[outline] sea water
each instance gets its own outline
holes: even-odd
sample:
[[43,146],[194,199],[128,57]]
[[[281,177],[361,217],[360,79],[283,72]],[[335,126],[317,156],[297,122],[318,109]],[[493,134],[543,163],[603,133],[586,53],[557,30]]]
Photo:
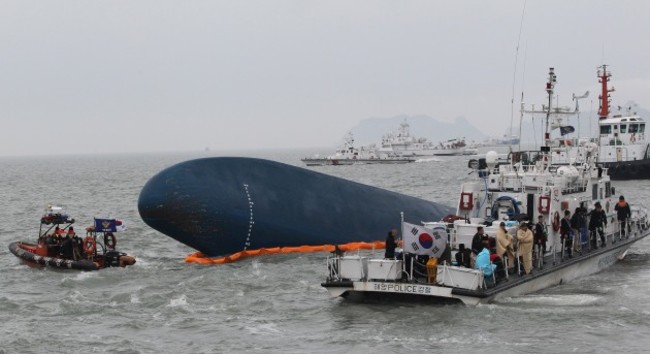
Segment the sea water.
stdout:
[[[505,353],[642,353],[650,346],[650,296],[647,285],[650,280],[650,241],[646,239],[633,246],[625,260],[600,273],[535,293],[476,307],[385,301],[353,302],[331,298],[320,284],[326,276],[326,253],[269,255],[215,267],[183,263],[184,257],[194,251],[148,227],[137,215],[137,198],[144,183],[159,171],[181,161],[208,156],[255,156],[301,166],[299,159],[315,151],[247,151],[243,152],[0,158],[0,353],[223,353],[227,352],[270,353],[415,353],[427,352],[466,353],[481,351]],[[131,268],[110,268],[92,273],[28,268],[8,251],[8,243],[19,240],[32,241],[37,237],[40,217],[48,203],[62,204],[80,229],[90,225],[93,217],[119,217],[128,223],[128,231],[118,235],[118,249],[137,257],[137,263]],[[467,157],[441,157],[421,160],[407,165],[367,165],[310,167],[316,171],[450,205],[457,201],[460,183],[468,178]],[[646,204],[650,196],[650,181],[614,182],[618,194],[625,194],[632,205]]]

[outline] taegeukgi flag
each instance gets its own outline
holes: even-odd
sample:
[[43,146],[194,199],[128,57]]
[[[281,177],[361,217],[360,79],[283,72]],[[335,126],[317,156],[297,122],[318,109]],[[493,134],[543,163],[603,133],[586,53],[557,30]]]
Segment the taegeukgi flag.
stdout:
[[432,229],[421,226],[403,222],[402,227],[403,248],[406,253],[421,255],[426,255],[438,258],[443,255],[447,242],[447,233],[446,228],[439,226],[435,227]]

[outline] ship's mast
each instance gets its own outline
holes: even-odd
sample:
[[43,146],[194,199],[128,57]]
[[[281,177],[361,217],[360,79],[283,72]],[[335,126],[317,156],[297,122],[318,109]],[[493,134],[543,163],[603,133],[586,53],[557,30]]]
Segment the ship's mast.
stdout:
[[609,108],[611,101],[609,92],[615,91],[614,86],[609,90],[607,84],[611,76],[611,73],[607,71],[607,66],[605,64],[599,67],[598,74],[599,81],[602,86],[602,91],[599,97],[600,102],[599,115],[599,119],[606,119],[609,114]]
[[548,80],[546,86],[546,91],[548,95],[548,104],[546,112],[545,132],[544,136],[545,146],[549,147],[550,139],[549,124],[551,112],[551,108],[554,91],[554,86],[556,82],[556,76],[554,72],[554,68],[552,66],[549,70],[549,75]]
[[[570,109],[565,107],[553,106],[554,91],[555,85],[557,82],[557,77],[554,71],[554,68],[550,67],[548,75],[548,80],[546,84],[546,91],[548,95],[548,104],[543,104],[541,110],[536,110],[534,104],[531,110],[526,110],[523,101],[521,107],[522,113],[535,114],[546,114],[544,137],[543,135],[544,143],[540,150],[547,154],[550,150],[551,142],[550,133],[551,129],[557,128],[561,122],[560,119],[563,116],[569,116],[579,112],[577,104],[575,111],[571,111]],[[559,119],[551,125],[551,115]],[[583,98],[588,94],[588,91],[585,95],[576,97],[574,93],[574,99]]]

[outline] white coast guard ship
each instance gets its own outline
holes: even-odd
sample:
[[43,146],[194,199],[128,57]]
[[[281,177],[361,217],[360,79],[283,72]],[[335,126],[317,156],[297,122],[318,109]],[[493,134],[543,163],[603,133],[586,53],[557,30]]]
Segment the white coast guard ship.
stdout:
[[348,132],[345,136],[342,144],[337,149],[335,153],[324,158],[316,157],[304,158],[300,160],[308,166],[341,165],[370,164],[402,164],[416,161],[412,158],[403,156],[382,154],[378,154],[373,146],[363,146],[359,148],[354,146],[354,140],[352,132]]
[[436,149],[436,145],[425,138],[418,138],[411,135],[409,123],[405,120],[401,123],[397,132],[392,132],[385,134],[382,138],[381,146],[378,149],[378,153],[389,155],[396,155],[408,157],[422,157],[433,156]]
[[598,71],[598,76],[602,89],[600,97],[599,120],[599,161],[602,166],[608,168],[610,176],[613,180],[650,179],[650,142],[646,139],[645,130],[646,125],[644,119],[632,111],[632,107],[628,107],[627,114],[610,114],[610,107],[611,103],[610,94],[615,88],[608,89],[608,83],[612,75],[607,69],[607,65],[602,65]]
[[[496,152],[489,152],[485,158],[470,163],[474,180],[463,183],[460,189],[456,215],[439,222],[427,222],[417,225],[402,223],[404,252],[392,259],[375,258],[363,255],[338,255],[328,258],[328,276],[322,284],[332,296],[364,295],[384,297],[390,295],[459,302],[472,305],[533,292],[603,270],[623,258],[631,245],[650,234],[647,210],[637,206],[631,207],[631,216],[625,224],[617,222],[614,206],[618,199],[606,169],[598,165],[598,146],[592,142],[584,141],[573,144],[561,144],[562,137],[552,137],[548,129],[544,136],[544,144],[539,151],[522,152],[512,155],[508,161],[500,161]],[[534,249],[533,271],[527,275],[518,270],[514,273],[493,271],[492,267],[476,269],[445,262],[441,258],[448,243],[453,255],[458,252],[461,244],[471,248],[472,239],[478,227],[482,226],[490,237],[494,237],[501,222],[507,223],[508,234],[515,234],[521,220],[537,220],[541,215],[549,234],[545,251],[540,246]],[[589,231],[581,227],[576,236],[574,246],[580,250],[570,257],[565,253],[560,233],[560,219],[566,209],[573,213],[578,207],[591,212],[597,202],[603,206],[608,222],[604,228],[605,244],[598,247],[589,242]],[[556,77],[551,68],[546,89],[551,103]],[[549,103],[546,120],[550,120],[553,109]],[[641,201],[631,200],[633,206]],[[558,160],[552,156],[565,156]]]

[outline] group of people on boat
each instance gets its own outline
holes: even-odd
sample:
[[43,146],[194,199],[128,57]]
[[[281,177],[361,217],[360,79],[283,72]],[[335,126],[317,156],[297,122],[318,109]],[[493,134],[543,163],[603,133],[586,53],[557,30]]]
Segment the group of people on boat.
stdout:
[[505,222],[501,222],[496,231],[496,237],[491,237],[486,234],[482,226],[477,227],[477,231],[472,240],[471,249],[467,249],[464,244],[459,244],[459,249],[455,256],[456,262],[459,266],[470,268],[481,269],[487,276],[491,276],[493,271],[501,272],[505,271],[514,272],[516,253],[518,253],[525,274],[530,274],[532,270],[534,245],[541,250],[545,248],[547,237],[546,229],[542,217],[537,224],[531,226],[525,222],[520,223],[515,237],[508,233]]
[[[539,215],[536,223],[520,222],[514,235],[508,233],[505,222],[501,222],[496,231],[496,237],[491,237],[486,234],[483,226],[478,226],[469,249],[464,244],[460,244],[455,255],[455,261],[458,266],[483,270],[486,275],[491,276],[492,271],[513,273],[516,266],[520,265],[524,274],[532,273],[534,262],[543,261],[543,256],[547,251],[548,231],[544,215]],[[608,225],[607,215],[600,202],[596,202],[592,211],[587,214],[586,209],[577,207],[572,215],[571,210],[565,210],[564,217],[560,222],[559,230],[563,244],[563,252],[562,256],[573,257],[573,252],[584,252],[588,241],[592,250],[607,246],[604,229]],[[631,216],[631,208],[622,195],[614,208],[619,226],[620,237],[624,237],[629,226],[627,222]],[[597,242],[600,237],[600,246]]]
[[[559,229],[562,241],[564,245],[563,249],[569,258],[573,257],[573,252],[583,252],[583,248],[590,242],[589,248],[594,249],[606,246],[606,239],[604,229],[608,224],[607,215],[600,202],[596,202],[592,211],[588,214],[585,208],[577,207],[572,215],[570,210],[565,210],[563,219],[561,221]],[[631,216],[631,208],[622,194],[614,207],[620,237],[625,237],[628,226],[628,221]],[[590,234],[587,240],[587,230]],[[600,243],[597,242],[600,237]]]
[[[478,226],[469,248],[464,244],[459,244],[458,249],[454,256],[456,265],[464,267],[482,270],[485,275],[490,278],[495,271],[495,278],[503,277],[507,273],[512,274],[521,272],[526,275],[533,273],[533,264],[543,266],[543,258],[547,251],[548,227],[544,215],[539,215],[535,223],[523,220],[518,223],[512,222],[508,226],[517,225],[517,231],[509,234],[506,222],[500,222],[495,237],[488,236],[483,226]],[[573,213],[569,210],[564,210],[564,216],[557,225],[553,221],[552,226],[555,231],[559,231],[563,245],[561,257],[572,258],[574,253],[586,251],[589,243],[589,249],[596,249],[606,246],[605,228],[608,224],[607,214],[600,202],[596,202],[593,209],[588,214],[585,208],[577,207]],[[621,237],[625,237],[627,221],[631,218],[631,209],[624,197],[620,196],[619,201],[615,206],[616,218],[620,226],[619,230]],[[393,229],[388,232],[385,243],[385,258],[392,259],[396,257],[396,248],[400,245],[397,239],[397,230]],[[438,262],[451,264],[451,248],[448,243],[446,251],[440,258]]]
[[83,258],[84,251],[83,250],[83,240],[79,237],[77,235],[73,227],[71,226],[67,228],[67,231],[57,226],[56,226],[53,232],[45,236],[43,241],[48,249],[48,253],[61,258],[66,259],[79,260]]

